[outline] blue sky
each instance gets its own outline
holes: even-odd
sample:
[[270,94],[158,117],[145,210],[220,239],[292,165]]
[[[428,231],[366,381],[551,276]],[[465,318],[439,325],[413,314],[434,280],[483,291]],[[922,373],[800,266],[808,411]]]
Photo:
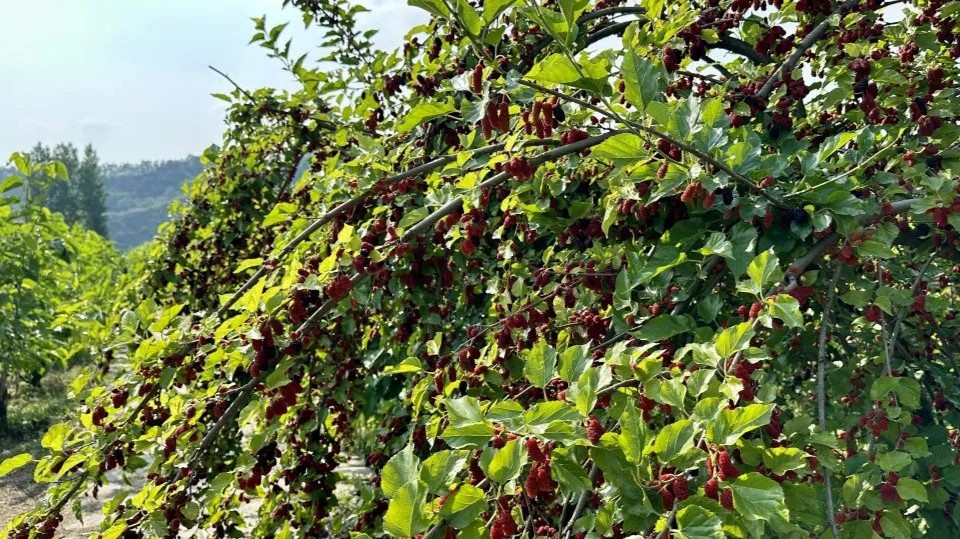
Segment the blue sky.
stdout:
[[[207,68],[209,64],[221,69],[245,87],[290,86],[289,77],[255,45],[246,45],[253,32],[250,17],[266,15],[269,23],[289,20],[296,52],[309,52],[315,47],[316,35],[303,31],[298,11],[280,9],[281,0],[19,0],[4,3],[5,28],[0,38],[0,163],[13,151],[27,149],[39,140],[50,145],[57,142],[93,143],[105,162],[174,158],[200,153],[207,145],[218,141],[222,131],[223,103],[209,94],[230,91],[231,85]],[[366,28],[375,28],[378,22],[389,21],[389,28],[382,29],[376,41],[381,48],[395,48],[410,27],[426,20],[426,14],[400,0],[379,0],[364,2],[372,11],[362,20]]]

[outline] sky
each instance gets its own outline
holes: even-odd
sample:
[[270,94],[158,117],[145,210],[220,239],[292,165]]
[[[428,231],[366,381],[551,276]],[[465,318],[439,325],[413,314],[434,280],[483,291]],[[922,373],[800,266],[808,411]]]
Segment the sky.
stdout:
[[[291,21],[287,31],[296,53],[316,51],[317,32],[305,31],[295,8],[281,9],[282,0],[3,0],[5,27],[0,36],[0,165],[14,151],[27,150],[39,141],[49,145],[69,141],[79,146],[92,142],[103,162],[138,162],[142,160],[174,159],[201,152],[208,146],[219,141],[222,132],[225,104],[209,94],[230,91],[233,86],[206,66],[218,67],[243,87],[292,87],[290,76],[257,45],[247,45],[254,31],[251,17],[267,15],[268,24]],[[374,28],[385,20],[391,23],[374,39],[378,46],[385,49],[397,47],[408,29],[428,19],[426,13],[399,0],[368,0],[363,4],[371,10],[361,21],[365,28]]]

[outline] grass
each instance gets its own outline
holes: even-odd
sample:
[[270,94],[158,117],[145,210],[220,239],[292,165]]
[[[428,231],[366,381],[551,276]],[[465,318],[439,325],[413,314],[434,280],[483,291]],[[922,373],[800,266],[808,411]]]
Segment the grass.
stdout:
[[38,450],[38,441],[51,425],[70,419],[77,404],[67,396],[70,382],[80,373],[80,366],[65,370],[55,370],[47,373],[36,387],[22,382],[17,385],[11,396],[8,414],[8,428],[0,433],[0,454],[16,454],[24,452],[33,452]]

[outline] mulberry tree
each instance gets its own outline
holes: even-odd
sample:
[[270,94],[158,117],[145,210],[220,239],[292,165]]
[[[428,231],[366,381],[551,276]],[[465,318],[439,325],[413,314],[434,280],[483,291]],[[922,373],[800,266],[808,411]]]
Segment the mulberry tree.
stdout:
[[[297,56],[281,26],[257,18],[254,39],[301,84],[296,91],[234,89],[224,139],[151,252],[139,299],[122,312],[103,362],[104,385],[89,384],[76,424],[50,435],[34,476],[51,484],[48,502],[8,524],[12,538],[53,537],[62,513],[119,473],[148,479],[137,495],[108,501],[100,538],[171,537],[198,530],[215,537],[623,538],[958,536],[957,281],[960,204],[957,196],[957,2],[726,0],[624,3],[613,0],[410,0],[431,16],[395,51],[378,51],[356,22],[364,7],[340,0],[286,1],[324,35],[320,57]],[[360,456],[375,473],[344,496],[338,464]]]

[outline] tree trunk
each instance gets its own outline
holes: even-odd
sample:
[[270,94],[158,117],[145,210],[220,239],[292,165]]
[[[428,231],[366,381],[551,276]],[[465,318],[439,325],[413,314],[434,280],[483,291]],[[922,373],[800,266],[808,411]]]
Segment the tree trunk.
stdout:
[[8,401],[9,397],[8,384],[8,371],[4,368],[0,368],[0,432],[6,432],[8,427]]

